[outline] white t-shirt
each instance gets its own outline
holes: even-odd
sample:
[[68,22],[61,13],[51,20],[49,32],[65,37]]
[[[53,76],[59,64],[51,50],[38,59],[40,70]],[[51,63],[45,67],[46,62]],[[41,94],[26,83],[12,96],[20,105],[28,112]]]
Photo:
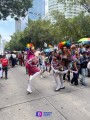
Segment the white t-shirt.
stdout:
[[10,59],[11,55],[12,54],[6,54],[6,58],[9,59]]
[[11,55],[13,56],[11,57],[16,58],[16,55],[14,54]]

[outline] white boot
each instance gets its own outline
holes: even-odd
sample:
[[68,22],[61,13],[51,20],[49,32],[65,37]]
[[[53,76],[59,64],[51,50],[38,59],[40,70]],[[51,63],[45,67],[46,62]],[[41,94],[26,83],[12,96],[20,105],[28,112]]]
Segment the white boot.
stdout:
[[60,88],[63,89],[65,89],[63,78],[63,75],[59,74],[61,75],[59,75],[61,84]]
[[55,73],[53,74],[54,76],[55,81],[56,83],[56,87],[58,85],[57,81],[57,77]]
[[31,81],[29,79],[28,84],[27,92],[29,93],[32,93],[31,86]]
[[61,83],[59,77],[59,76],[56,77],[57,89],[56,87],[55,91],[59,91],[60,89]]

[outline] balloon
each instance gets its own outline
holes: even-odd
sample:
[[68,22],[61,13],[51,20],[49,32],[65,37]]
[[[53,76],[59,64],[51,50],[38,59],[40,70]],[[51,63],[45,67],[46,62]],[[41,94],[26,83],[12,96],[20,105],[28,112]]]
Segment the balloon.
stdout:
[[50,52],[50,49],[45,49],[45,52]]

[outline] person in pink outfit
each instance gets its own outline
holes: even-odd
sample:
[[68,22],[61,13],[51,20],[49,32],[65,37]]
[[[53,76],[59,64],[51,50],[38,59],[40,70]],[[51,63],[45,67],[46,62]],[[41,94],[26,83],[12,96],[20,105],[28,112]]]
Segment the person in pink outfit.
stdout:
[[28,84],[27,92],[30,93],[32,92],[31,87],[31,81],[42,72],[40,70],[37,66],[39,60],[37,56],[35,56],[34,52],[35,54],[35,52],[33,44],[31,44],[30,48],[27,54],[27,64],[26,62],[27,65],[29,77]]

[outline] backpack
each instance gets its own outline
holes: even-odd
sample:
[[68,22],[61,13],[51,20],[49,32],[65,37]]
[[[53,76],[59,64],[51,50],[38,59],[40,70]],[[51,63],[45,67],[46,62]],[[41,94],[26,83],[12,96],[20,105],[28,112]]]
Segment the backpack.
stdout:
[[5,59],[2,59],[2,66],[5,67],[8,65],[8,61],[5,57]]

